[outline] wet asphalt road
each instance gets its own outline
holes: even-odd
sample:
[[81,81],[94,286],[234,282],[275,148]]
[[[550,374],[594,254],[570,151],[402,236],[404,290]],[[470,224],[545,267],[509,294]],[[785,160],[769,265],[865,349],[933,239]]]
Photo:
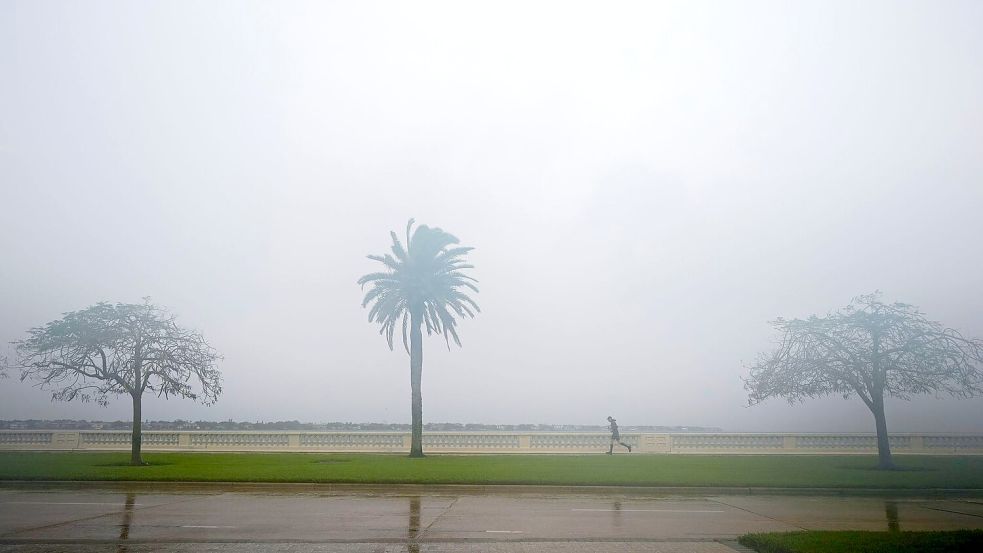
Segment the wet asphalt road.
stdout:
[[728,495],[711,496],[523,490],[473,491],[445,488],[363,488],[344,490],[304,486],[251,488],[211,486],[184,488],[140,486],[136,488],[83,486],[75,488],[0,487],[0,551],[229,552],[277,551],[360,552],[569,552],[594,551],[631,552],[733,552],[735,546],[727,542],[744,533],[812,529],[908,530],[983,529],[983,498],[891,498],[861,497]]

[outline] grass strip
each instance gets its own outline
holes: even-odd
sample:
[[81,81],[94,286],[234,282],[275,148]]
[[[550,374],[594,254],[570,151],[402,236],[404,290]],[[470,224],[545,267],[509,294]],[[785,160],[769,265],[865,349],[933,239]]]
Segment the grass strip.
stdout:
[[760,553],[850,553],[858,552],[869,553],[933,553],[978,552],[983,551],[983,530],[962,530],[958,531],[905,532],[831,531],[807,531],[803,532],[748,534],[738,539],[741,544]]
[[419,460],[397,455],[290,453],[145,453],[146,467],[127,466],[128,452],[1,452],[0,457],[0,480],[66,480],[228,482],[285,482],[390,484],[478,484],[655,486],[818,487],[857,489],[872,488],[912,490],[932,488],[983,489],[983,457],[898,457],[902,471],[875,471],[875,456],[831,456],[583,455],[575,456],[489,455],[473,456],[435,455]]

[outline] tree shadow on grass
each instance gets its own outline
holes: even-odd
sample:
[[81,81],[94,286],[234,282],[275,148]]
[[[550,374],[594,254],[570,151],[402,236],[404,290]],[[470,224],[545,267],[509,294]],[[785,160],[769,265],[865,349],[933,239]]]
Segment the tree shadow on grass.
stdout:
[[145,461],[143,465],[133,465],[128,461],[123,461],[119,462],[103,463],[92,465],[98,467],[118,467],[141,468],[173,465],[176,463],[168,462],[151,462]]

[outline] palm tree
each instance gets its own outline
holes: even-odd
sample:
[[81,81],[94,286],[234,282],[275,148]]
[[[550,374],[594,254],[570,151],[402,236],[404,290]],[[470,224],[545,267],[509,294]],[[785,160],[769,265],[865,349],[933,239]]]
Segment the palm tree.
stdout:
[[422,331],[425,326],[428,335],[443,334],[449,349],[451,338],[459,347],[461,343],[456,329],[457,318],[472,317],[481,309],[468,295],[467,290],[478,292],[475,279],[463,273],[464,269],[474,268],[463,257],[474,248],[455,246],[459,242],[457,238],[443,230],[422,225],[413,230],[414,220],[410,219],[406,228],[406,249],[392,231],[392,254],[367,256],[385,265],[386,271],[366,274],[357,281],[362,287],[372,284],[362,303],[363,308],[372,303],[368,319],[381,325],[380,334],[385,336],[392,351],[396,326],[401,324],[403,345],[410,357],[412,435],[410,457],[423,457],[422,444],[422,406],[421,383],[423,359]]

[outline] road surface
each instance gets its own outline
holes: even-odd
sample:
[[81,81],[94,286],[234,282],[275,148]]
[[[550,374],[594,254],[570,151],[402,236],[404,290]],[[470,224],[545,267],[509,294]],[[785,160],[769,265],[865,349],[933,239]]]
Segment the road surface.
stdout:
[[490,491],[448,487],[352,488],[342,489],[320,486],[228,486],[174,487],[170,486],[104,487],[86,485],[75,487],[0,487],[0,551],[35,552],[43,551],[118,552],[251,552],[266,551],[342,553],[497,552],[685,552],[730,553],[741,548],[731,541],[743,533],[813,529],[913,530],[983,528],[983,498],[900,498],[764,495],[660,495],[656,493],[554,491],[503,488]]

